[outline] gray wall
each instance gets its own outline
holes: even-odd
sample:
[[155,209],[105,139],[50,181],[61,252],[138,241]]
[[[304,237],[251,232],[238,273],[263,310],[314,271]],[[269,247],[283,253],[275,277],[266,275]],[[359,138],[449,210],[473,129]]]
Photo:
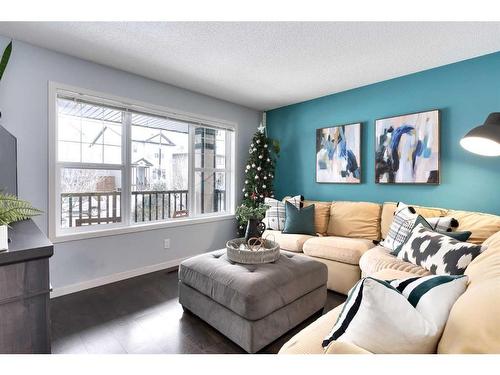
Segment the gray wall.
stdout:
[[[54,81],[142,101],[196,114],[232,121],[238,124],[236,141],[238,150],[246,150],[260,119],[260,112],[121,71],[30,45],[22,42],[14,41],[11,60],[0,85],[0,107],[2,111],[1,124],[18,138],[18,180],[20,197],[28,200],[43,211],[48,212],[48,81]],[[55,289],[127,271],[193,255],[224,246],[225,241],[235,235],[235,220],[215,222],[67,242],[55,245],[55,253],[51,260],[51,282]],[[240,152],[236,160],[236,193],[238,199],[247,154]],[[48,233],[48,220],[46,214],[34,220],[44,232]],[[171,249],[163,249],[163,238],[171,238]],[[0,35],[0,51],[7,45],[8,39]]]

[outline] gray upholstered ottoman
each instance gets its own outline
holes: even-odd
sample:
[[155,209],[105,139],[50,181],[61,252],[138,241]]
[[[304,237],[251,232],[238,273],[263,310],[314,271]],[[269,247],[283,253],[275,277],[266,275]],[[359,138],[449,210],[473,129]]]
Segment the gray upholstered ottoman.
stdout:
[[179,302],[187,309],[214,327],[248,352],[255,353],[324,307],[327,293],[327,269],[325,265],[305,256],[283,251],[279,260],[275,262],[261,265],[245,265],[232,262],[226,257],[226,249],[200,255],[181,262],[179,270]]

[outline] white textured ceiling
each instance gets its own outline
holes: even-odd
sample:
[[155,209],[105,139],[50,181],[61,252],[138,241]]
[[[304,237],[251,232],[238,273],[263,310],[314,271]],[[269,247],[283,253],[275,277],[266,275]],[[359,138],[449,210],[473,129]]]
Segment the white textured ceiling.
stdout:
[[124,22],[0,22],[0,34],[68,54],[260,110],[271,109],[462,60],[500,50],[500,22],[480,23],[368,22]]

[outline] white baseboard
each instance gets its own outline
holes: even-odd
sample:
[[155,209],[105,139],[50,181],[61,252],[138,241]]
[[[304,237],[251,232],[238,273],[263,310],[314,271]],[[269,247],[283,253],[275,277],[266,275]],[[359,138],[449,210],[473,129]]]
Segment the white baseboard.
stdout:
[[146,266],[139,268],[123,272],[113,274],[79,283],[69,285],[56,288],[50,293],[50,298],[53,298],[73,293],[80,291],[97,287],[111,283],[146,274],[178,266],[185,258],[177,259],[153,265]]

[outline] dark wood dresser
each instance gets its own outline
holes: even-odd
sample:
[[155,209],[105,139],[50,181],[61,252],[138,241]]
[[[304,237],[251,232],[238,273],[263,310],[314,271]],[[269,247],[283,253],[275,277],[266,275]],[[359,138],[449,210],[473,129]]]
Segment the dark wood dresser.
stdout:
[[50,326],[50,306],[49,259],[53,254],[53,246],[32,220],[28,220],[12,224],[9,233],[10,242],[8,251],[0,253],[0,353],[51,353]]

